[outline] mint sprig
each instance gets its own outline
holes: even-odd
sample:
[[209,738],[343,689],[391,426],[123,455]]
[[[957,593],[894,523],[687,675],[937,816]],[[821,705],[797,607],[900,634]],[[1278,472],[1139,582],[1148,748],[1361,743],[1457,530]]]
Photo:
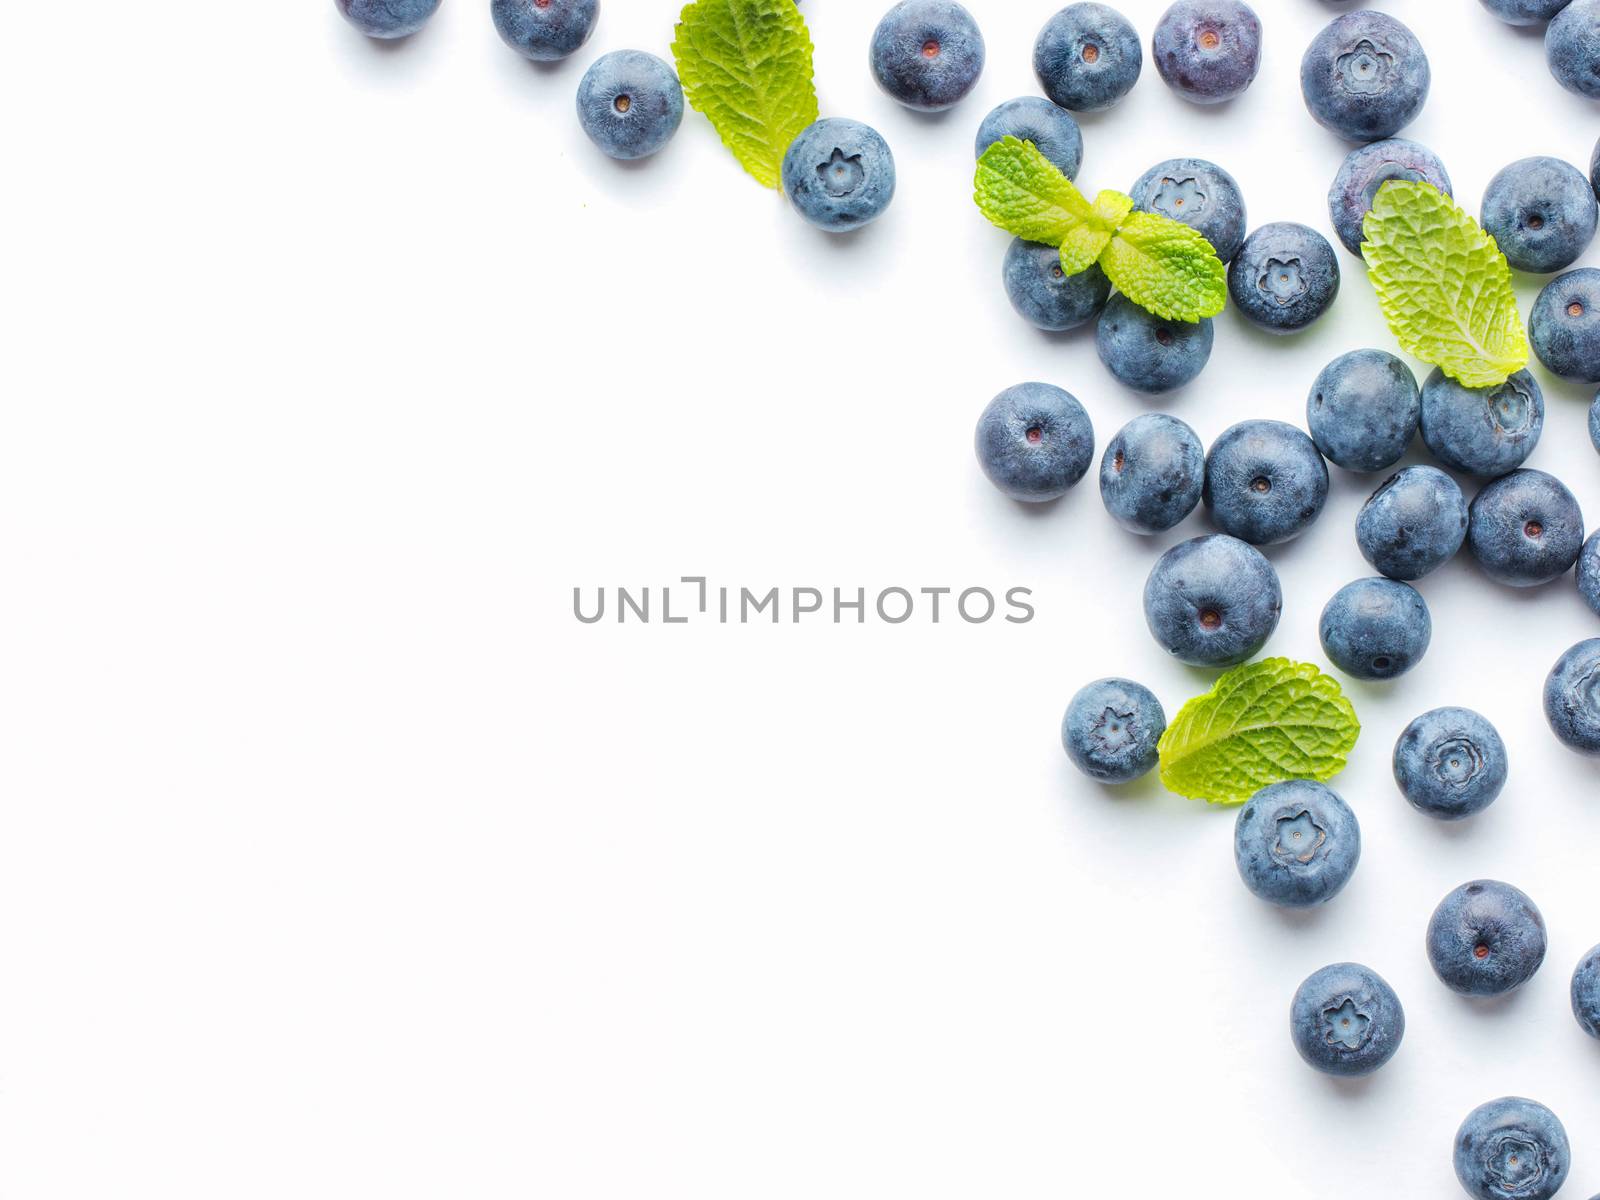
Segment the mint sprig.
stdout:
[[1263,787],[1290,779],[1328,780],[1341,771],[1360,734],[1360,722],[1337,681],[1314,666],[1275,657],[1235,668],[1222,675],[1210,691],[1184,704],[1158,742],[1162,784],[1178,794],[1219,804],[1241,804]]
[[797,135],[818,119],[819,107],[813,76],[813,42],[794,0],[697,0],[683,8],[671,48],[687,102],[711,121],[719,136],[749,174],[769,189],[780,187],[783,156]]
[[1091,204],[1068,178],[1031,143],[1008,136],[990,146],[978,160],[974,198],[979,209],[995,225],[1026,240],[1059,247],[1063,271],[1072,276],[1099,262],[1114,287],[1134,303],[1162,318],[1192,323],[1219,314],[1227,303],[1226,269],[1207,240],[1191,227],[1158,214],[1133,212],[1133,200],[1120,192],[1102,190]]
[[1470,388],[1498,386],[1528,363],[1529,347],[1512,286],[1509,264],[1493,239],[1475,220],[1435,186],[1424,182],[1393,180],[1382,185],[1365,220],[1363,254],[1386,321],[1404,349]]

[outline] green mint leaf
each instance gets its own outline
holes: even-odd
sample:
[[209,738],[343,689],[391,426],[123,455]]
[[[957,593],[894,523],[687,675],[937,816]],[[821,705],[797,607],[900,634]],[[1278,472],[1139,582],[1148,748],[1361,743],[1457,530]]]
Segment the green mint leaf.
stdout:
[[1264,786],[1290,779],[1328,780],[1342,770],[1361,730],[1354,709],[1337,682],[1314,666],[1276,657],[1234,668],[1220,677],[1211,691],[1186,703],[1167,728],[1159,743],[1160,775],[1165,787],[1181,795],[1222,804],[1241,804]]
[[766,187],[780,188],[783,156],[797,135],[818,119],[819,109],[813,76],[813,43],[794,0],[697,0],[683,9],[671,48],[688,103],[711,121],[722,140],[749,174]]
[[1207,240],[1194,228],[1157,214],[1138,212],[1127,216],[1099,260],[1115,288],[1136,304],[1164,319],[1191,323],[1217,315],[1225,308],[1227,296],[1226,269]]
[[1383,184],[1364,222],[1363,254],[1385,318],[1403,349],[1470,387],[1494,387],[1528,363],[1529,347],[1516,302],[1507,261],[1491,237],[1449,197],[1428,183],[1396,180]]
[[1080,273],[1098,261],[1120,225],[1126,218],[1133,205],[1131,198],[1110,190],[1099,193],[1084,223],[1073,228],[1060,246],[1063,271],[1070,276]]
[[1095,211],[1070,180],[1032,144],[1008,135],[988,148],[977,162],[974,202],[992,223],[1024,240],[1060,247],[1074,230],[1092,220]]

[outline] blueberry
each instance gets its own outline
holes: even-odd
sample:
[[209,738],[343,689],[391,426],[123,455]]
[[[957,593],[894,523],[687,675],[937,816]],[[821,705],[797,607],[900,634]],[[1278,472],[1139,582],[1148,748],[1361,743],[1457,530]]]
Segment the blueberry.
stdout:
[[1590,176],[1592,185],[1598,197],[1600,197],[1600,140],[1597,140],[1596,146],[1592,155]]
[[1571,749],[1590,756],[1600,757],[1600,638],[1583,641],[1571,648],[1559,659],[1547,678],[1543,698],[1546,717],[1555,735]]
[[1247,227],[1247,211],[1239,186],[1231,174],[1215,164],[1199,158],[1177,158],[1160,163],[1144,173],[1130,192],[1137,210],[1159,214],[1182,222],[1194,228],[1204,236],[1224,263],[1233,261],[1243,243]]
[[1249,420],[1232,426],[1216,439],[1207,457],[1203,500],[1219,530],[1255,545],[1281,543],[1298,535],[1319,517],[1328,495],[1329,479],[1327,467],[1311,439],[1297,428],[1279,421]]
[[1061,733],[1063,748],[1080,771],[1101,782],[1116,784],[1128,783],[1148,773],[1158,762],[1158,743],[1168,724],[1160,702],[1148,689],[1127,679],[1106,678],[1087,685],[1074,696],[1063,719]]
[[797,212],[812,224],[831,233],[856,230],[880,216],[894,198],[896,183],[895,161],[887,144],[877,131],[862,123],[844,118],[823,118],[802,131],[786,151],[782,169],[783,190]]
[[1545,48],[1550,69],[1559,83],[1570,91],[1592,99],[1600,99],[1600,0],[1573,0],[1551,22],[1546,31]]
[[875,30],[870,47],[870,65],[877,82],[889,96],[911,109],[935,113],[952,107],[970,93],[984,69],[986,54],[984,39],[973,17],[962,5],[951,0],[901,0],[888,11]]
[[1420,114],[1429,93],[1431,73],[1426,53],[1412,31],[1398,20],[1382,12],[1361,9],[1336,18],[1313,41],[1301,61],[1301,89],[1308,111],[1322,126],[1352,141],[1367,142],[1391,137]]
[[1318,627],[1323,650],[1335,665],[1356,678],[1368,680],[1391,680],[1411,670],[1423,657],[1431,641],[1432,623],[1427,605],[1420,594],[1408,584],[1385,578],[1366,578],[1346,585],[1325,605]]
[[577,94],[577,112],[584,131],[601,151],[614,159],[633,160],[656,153],[673,137],[682,120],[685,102],[678,78],[670,66],[652,54],[635,50],[619,50],[607,54],[595,61],[581,80]]
[[1398,738],[1393,753],[1393,773],[1400,790],[1411,805],[1424,814],[1445,821],[1459,821],[1483,811],[1499,797],[1508,776],[1508,758],[1505,746],[1495,727],[1481,715],[1464,707],[1443,707],[1426,713],[1413,720]]
[[1570,1147],[1566,1131],[1553,1112],[1539,1103],[1518,1097],[1506,1097],[1480,1106],[1465,1118],[1455,1137],[1454,1167],[1462,1187],[1477,1200],[1549,1200],[1562,1188],[1570,1168]]
[[1235,824],[1234,843],[1236,864],[1243,882],[1256,897],[1281,907],[1308,908],[1328,902],[1345,887],[1355,870],[1361,854],[1361,835],[1356,816],[1345,801],[1326,785],[1313,781],[1295,780],[1271,785],[1256,792],[1240,812]]
[[1307,422],[1313,442],[1326,458],[1349,471],[1370,472],[1386,469],[1401,459],[1418,429],[1421,407],[1420,393],[1412,370],[1397,356],[1374,348],[1346,353],[1321,370],[1307,398]]
[[1502,20],[1512,25],[1527,26],[1541,24],[1549,21],[1568,4],[1571,0],[1481,0],[1485,7]]
[[1469,517],[1468,505],[1459,486],[1450,476],[1432,466],[1408,466],[1385,481],[1369,498],[1360,511],[1356,525],[1357,543],[1364,557],[1384,576],[1405,582],[1420,579],[1450,560],[1459,551],[1467,532]]
[[1273,333],[1290,333],[1304,328],[1321,316],[1335,300],[1340,287],[1340,272],[1336,256],[1326,239],[1308,227],[1296,223],[1281,222],[1264,225],[1250,234],[1228,269],[1229,294],[1243,316]]
[[1543,916],[1530,898],[1514,886],[1491,880],[1478,880],[1456,888],[1440,902],[1430,920],[1426,937],[1427,954],[1436,974],[1445,985],[1463,996],[1490,997],[1508,993],[1530,980],[1543,963],[1548,943]]
[[1364,238],[1363,222],[1383,184],[1393,180],[1427,182],[1448,196],[1453,194],[1452,183],[1443,163],[1431,150],[1416,142],[1400,138],[1392,138],[1356,148],[1346,157],[1329,191],[1328,202],[1331,221],[1340,240],[1351,253],[1359,256]]
[[1300,1055],[1308,1065],[1327,1074],[1343,1077],[1368,1076],[1393,1058],[1405,1035],[1405,1014],[1399,998],[1387,982],[1370,968],[1354,963],[1341,963],[1322,968],[1304,981],[1293,998],[1290,1016],[1291,1036]]
[[1041,154],[1070,179],[1075,179],[1081,164],[1083,147],[1081,132],[1075,119],[1064,109],[1041,97],[1021,97],[1003,103],[991,111],[980,125],[976,138],[975,154],[980,157],[991,145],[1009,135],[1034,144]]
[[977,455],[984,473],[997,488],[1012,499],[1025,502],[1045,502],[1062,496],[1085,475],[1093,458],[1094,438],[1091,421],[1081,404],[1068,392],[1047,383],[1032,382],[1016,385],[1000,393],[985,409],[977,425],[975,443]]
[[1583,515],[1573,494],[1557,479],[1539,470],[1521,469],[1484,486],[1469,506],[1468,545],[1487,575],[1501,583],[1521,587],[1535,586],[1554,580],[1573,568],[1584,541]]
[[1255,79],[1261,62],[1262,26],[1255,12],[1241,0],[1176,0],[1160,19],[1153,37],[1153,59],[1165,83],[1184,98],[1198,104],[1218,104],[1242,94]]
[[1063,271],[1059,249],[1019,239],[1011,243],[1004,261],[1003,278],[1008,296],[1017,313],[1042,330],[1058,332],[1076,328],[1099,314],[1106,304],[1110,291],[1109,281],[1098,264],[1071,276]]
[[1157,395],[1184,386],[1198,376],[1210,358],[1215,335],[1209,318],[1194,324],[1161,319],[1119,294],[1112,297],[1098,321],[1095,344],[1101,361],[1115,378],[1133,390]]
[[1600,453],[1600,393],[1597,393],[1595,399],[1591,402],[1588,423],[1591,440],[1596,449],[1597,453]]
[[1600,384],[1600,268],[1582,268],[1559,276],[1546,285],[1533,306],[1529,326],[1530,341],[1539,358],[1553,373],[1574,380]]
[[1493,388],[1467,388],[1435,368],[1423,386],[1420,428],[1426,447],[1443,464],[1461,472],[1488,477],[1503,476],[1521,465],[1537,445],[1542,434],[1545,405],[1541,387],[1526,369],[1513,374],[1505,383]]
[[1165,414],[1153,413],[1136,416],[1108,443],[1100,464],[1100,489],[1107,511],[1125,530],[1148,535],[1172,528],[1189,515],[1200,501],[1204,475],[1204,454],[1200,440],[1192,428],[1181,420]]
[[368,37],[380,39],[394,39],[409,36],[422,28],[438,9],[440,0],[335,0],[338,10],[353,26]]
[[1184,541],[1166,551],[1151,570],[1144,592],[1145,615],[1153,637],[1176,658],[1192,666],[1225,667],[1244,662],[1260,650],[1277,627],[1281,615],[1282,591],[1275,569],[1260,552],[1243,541],[1217,533]]
[[1578,259],[1593,239],[1599,217],[1593,186],[1573,165],[1551,157],[1530,157],[1512,163],[1494,175],[1484,195],[1480,219],[1483,229],[1493,236],[1512,268],[1532,273],[1550,273],[1564,269]]
[[568,57],[588,41],[598,20],[599,0],[491,0],[491,15],[498,32],[507,45],[529,59],[537,61],[555,61]]
[[1138,32],[1119,12],[1100,3],[1074,3],[1060,10],[1045,24],[1036,41],[1033,57],[1034,68],[1043,91],[1055,104],[1077,111],[1092,112],[1111,108],[1132,89],[1142,70],[1143,56]]
[[1575,969],[1571,984],[1571,998],[1573,1013],[1579,1024],[1589,1036],[1600,1039],[1600,946],[1595,946],[1588,951]]
[[1576,571],[1576,580],[1579,592],[1585,602],[1596,614],[1600,616],[1600,532],[1596,532],[1585,544],[1580,553]]

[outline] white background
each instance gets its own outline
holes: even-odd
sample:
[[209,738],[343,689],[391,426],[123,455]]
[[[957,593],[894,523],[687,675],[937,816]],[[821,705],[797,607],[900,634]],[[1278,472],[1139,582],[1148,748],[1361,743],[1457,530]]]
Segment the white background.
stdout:
[[[322,2],[21,5],[7,13],[0,87],[9,116],[0,586],[0,1176],[6,1196],[739,1198],[1183,1195],[1250,1198],[1454,1195],[1450,1135],[1470,1106],[1511,1091],[1551,1103],[1575,1136],[1572,1196],[1600,1192],[1600,1054],[1567,1013],[1567,973],[1600,934],[1598,769],[1558,747],[1538,708],[1542,677],[1563,648],[1600,630],[1568,581],[1526,595],[1492,585],[1464,558],[1422,583],[1437,626],[1427,660],[1392,686],[1350,685],[1366,732],[1338,787],[1361,815],[1367,852],[1350,890],[1324,912],[1287,917],[1248,896],[1231,863],[1232,815],[1139,786],[1113,792],[1077,777],[1057,745],[1059,713],[1080,684],[1111,672],[1147,681],[1173,711],[1210,678],[1167,661],[1145,630],[1137,599],[1158,550],[1205,529],[1203,515],[1153,541],[1117,531],[1089,481],[1056,506],[1027,512],[992,491],[972,461],[971,428],[990,395],[1025,378],[1059,382],[1085,401],[1102,442],[1138,411],[1174,411],[1209,440],[1245,416],[1302,421],[1305,391],[1324,362],[1359,345],[1393,346],[1353,258],[1331,316],[1289,341],[1222,316],[1210,368],[1182,394],[1151,402],[1113,384],[1085,336],[1043,337],[1012,315],[998,283],[1005,242],[969,204],[973,130],[992,104],[1033,90],[1031,41],[1056,3],[974,0],[990,59],[978,91],[946,117],[917,117],[876,92],[864,60],[880,5],[808,0],[823,110],[877,125],[898,156],[900,192],[887,217],[859,236],[829,240],[744,176],[695,113],[659,159],[628,167],[601,158],[576,128],[571,97],[587,62],[619,46],[667,53],[676,3],[607,0],[597,37],[569,64],[536,69],[501,47],[481,0],[449,0],[427,31],[399,47],[367,43]],[[1085,186],[1121,188],[1168,155],[1210,156],[1241,179],[1254,223],[1294,218],[1327,231],[1324,192],[1347,148],[1309,120],[1298,97],[1298,57],[1332,10],[1311,0],[1259,0],[1267,37],[1261,79],[1227,108],[1189,108],[1150,69],[1120,108],[1085,120]],[[1527,153],[1587,164],[1600,116],[1549,78],[1538,36],[1510,31],[1469,0],[1393,0],[1431,52],[1433,97],[1409,133],[1442,154],[1469,209],[1497,168]],[[735,587],[1032,586],[1034,624],[579,626],[572,587],[660,585],[695,574]],[[1434,981],[1421,950],[1426,917],[1448,888],[1484,875],[1529,889],[1552,929],[1547,969],[1506,1003],[1466,1004]],[[1411,1021],[1400,1057],[1367,1083],[1333,1083],[1301,1066],[1285,1032],[1289,995],[1311,969],[1353,957],[1397,986]],[[1514,764],[1502,802],[1463,829],[1414,815],[1389,779],[1389,748],[1408,719],[1443,702],[1477,706],[1501,728]],[[1271,652],[1320,661],[1315,618],[1336,587],[1368,572],[1352,540],[1354,512],[1378,480],[1336,472],[1327,514],[1301,541],[1272,551],[1287,597]],[[1583,432],[1588,392],[1543,376],[1550,414],[1533,464],[1562,476],[1600,521],[1600,463]],[[1160,0],[1122,0],[1148,45]]]

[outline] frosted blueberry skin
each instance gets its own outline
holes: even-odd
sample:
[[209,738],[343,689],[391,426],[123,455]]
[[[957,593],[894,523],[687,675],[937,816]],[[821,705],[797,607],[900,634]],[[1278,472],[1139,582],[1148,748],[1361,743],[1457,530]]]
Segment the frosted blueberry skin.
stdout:
[[1081,131],[1075,119],[1064,109],[1041,97],[1020,97],[1003,103],[991,111],[980,125],[975,141],[975,156],[980,157],[992,145],[1009,135],[1034,144],[1041,154],[1070,179],[1075,179],[1081,165],[1083,146]]
[[1484,7],[1506,23],[1518,26],[1531,26],[1548,22],[1568,4],[1571,0],[1482,0]]
[[1571,1002],[1574,1015],[1581,1028],[1591,1037],[1600,1039],[1600,946],[1595,946],[1586,953],[1575,969],[1571,983]]
[[1592,155],[1590,177],[1593,188],[1598,198],[1600,198],[1600,140],[1597,140],[1596,146]]
[[1420,391],[1411,369],[1395,355],[1376,349],[1363,349],[1341,355],[1320,372],[1308,395],[1306,410],[1309,432],[1319,451],[1336,465],[1355,472],[1373,472],[1389,468],[1403,456],[1418,430],[1421,410]]
[[1277,544],[1297,536],[1320,516],[1328,496],[1329,478],[1326,465],[1311,439],[1302,431],[1281,421],[1249,420],[1233,425],[1215,440],[1207,456],[1203,500],[1219,530],[1254,545]]
[[1085,2],[1069,5],[1052,16],[1040,32],[1034,48],[1033,65],[1042,89],[1053,102],[1064,108],[1085,112],[1102,111],[1113,106],[1131,90],[1141,74],[1143,57],[1139,36],[1130,22],[1114,9],[1100,3]]
[[1469,1114],[1457,1132],[1454,1145],[1454,1167],[1461,1186],[1477,1200],[1550,1200],[1564,1184],[1571,1166],[1569,1139],[1562,1124],[1550,1109],[1529,1099],[1506,1097],[1483,1105]]
[[1165,161],[1145,171],[1130,192],[1136,210],[1160,214],[1188,225],[1203,235],[1224,264],[1233,260],[1243,244],[1247,228],[1247,210],[1239,186],[1231,174],[1215,164],[1199,158],[1179,158]]
[[1431,641],[1432,620],[1423,597],[1411,585],[1386,578],[1367,578],[1344,586],[1326,605],[1319,621],[1319,633],[1324,651],[1334,664],[1353,677],[1376,681],[1396,678],[1413,668],[1425,654]]
[[1452,183],[1442,161],[1427,147],[1408,139],[1391,138],[1352,150],[1339,169],[1328,195],[1330,219],[1341,242],[1351,253],[1360,256],[1364,237],[1363,223],[1382,185],[1392,180],[1427,182],[1448,196],[1453,196]]
[[1091,421],[1081,404],[1071,394],[1048,383],[1028,382],[1004,390],[986,407],[976,427],[975,448],[980,465],[987,478],[1004,494],[1020,502],[1038,503],[1057,499],[1077,483],[1089,469],[1094,453],[1094,436]]
[[888,207],[896,191],[896,167],[889,146],[877,131],[862,123],[844,118],[823,118],[802,131],[786,151],[781,171],[783,191],[796,211],[811,224],[833,234],[858,229],[879,217]]
[[1148,773],[1158,762],[1158,743],[1168,724],[1160,702],[1147,688],[1128,680],[1109,677],[1087,685],[1074,696],[1065,714],[1061,729],[1062,744],[1069,758],[1080,771],[1097,781],[1114,784],[1128,783]]
[[1430,452],[1446,466],[1468,474],[1486,477],[1500,477],[1520,467],[1537,446],[1543,431],[1545,406],[1542,388],[1527,370],[1518,371],[1503,384],[1490,388],[1468,388],[1435,369],[1423,385],[1420,421],[1421,435]]
[[1262,648],[1275,630],[1281,617],[1282,591],[1276,571],[1257,549],[1235,538],[1218,534],[1190,539],[1167,550],[1152,568],[1144,592],[1145,616],[1153,637],[1174,657],[1190,666],[1227,667],[1247,661]]
[[1240,0],[1177,0],[1161,18],[1154,32],[1152,46],[1154,63],[1165,82],[1182,97],[1197,104],[1218,104],[1240,95],[1251,85],[1259,71],[1262,45],[1262,27],[1256,12]]
[[1431,72],[1427,57],[1418,39],[1407,26],[1385,13],[1362,9],[1339,16],[1314,39],[1301,61],[1301,88],[1308,111],[1324,127],[1354,142],[1369,142],[1392,137],[1421,112],[1430,90]]
[[1469,509],[1458,485],[1447,475],[1433,467],[1415,465],[1393,475],[1371,495],[1357,517],[1357,541],[1364,557],[1386,577],[1407,582],[1421,578],[1449,560],[1459,550],[1468,528]]
[[1600,616],[1600,532],[1596,532],[1587,541],[1580,553],[1576,571],[1576,580],[1579,593],[1591,610]]
[[1487,809],[1502,792],[1508,775],[1508,755],[1503,741],[1491,722],[1470,709],[1446,706],[1426,713],[1413,720],[1399,737],[1394,748],[1392,763],[1395,780],[1405,798],[1415,809],[1433,818],[1451,822],[1465,819]]
[[1574,0],[1552,19],[1546,31],[1545,45],[1548,64],[1557,81],[1568,90],[1591,99],[1600,99],[1600,0]]
[[1340,288],[1340,269],[1332,246],[1318,232],[1298,223],[1280,222],[1263,225],[1249,235],[1228,269],[1229,294],[1242,315],[1272,333],[1293,333],[1310,325],[1329,309]]
[[635,50],[620,50],[606,54],[594,62],[579,84],[576,103],[580,124],[593,143],[607,156],[621,160],[634,160],[657,153],[672,137],[681,123],[684,111],[684,97],[678,78],[670,66],[652,54]]
[[1426,936],[1427,954],[1436,974],[1447,987],[1461,995],[1480,998],[1504,995],[1530,980],[1543,963],[1547,948],[1547,932],[1541,912],[1528,896],[1513,886],[1493,880],[1477,880],[1456,888],[1443,899],[1430,919]]
[[344,18],[359,31],[369,37],[384,40],[402,38],[417,32],[430,20],[439,7],[440,0],[335,0],[336,6]]
[[1124,385],[1147,394],[1159,394],[1175,390],[1193,381],[1207,365],[1213,347],[1214,331],[1210,318],[1194,324],[1165,320],[1143,309],[1119,293],[1111,298],[1097,323],[1096,350],[1107,370]]
[[1569,748],[1586,755],[1600,757],[1600,639],[1589,639],[1574,646],[1559,659],[1547,678],[1543,698],[1545,713],[1553,732]]
[[1600,383],[1600,268],[1582,268],[1559,276],[1546,285],[1535,302],[1530,315],[1529,334],[1534,351],[1548,369],[1565,378],[1581,382]]
[[1008,297],[1017,313],[1041,330],[1060,332],[1079,327],[1101,313],[1109,297],[1111,284],[1098,264],[1074,275],[1065,274],[1057,248],[1017,238],[1009,247],[1003,266],[1003,281]]
[[1590,407],[1588,422],[1590,436],[1598,454],[1600,452],[1600,393],[1597,394]]
[[1571,164],[1549,157],[1531,157],[1514,162],[1498,172],[1487,186],[1479,219],[1484,230],[1492,235],[1513,269],[1544,275],[1565,269],[1578,259],[1593,240],[1599,215],[1592,183]]
[[1348,805],[1335,791],[1315,781],[1290,781],[1271,785],[1256,792],[1239,813],[1234,834],[1235,861],[1241,878],[1252,894],[1269,903],[1286,908],[1311,908],[1328,902],[1346,886],[1360,860],[1361,842],[1359,823]]
[[544,62],[557,61],[572,55],[588,41],[597,23],[599,12],[599,0],[491,0],[491,15],[497,31],[507,46],[531,60]]
[[961,4],[946,0],[902,0],[890,9],[874,31],[869,56],[871,70],[881,88],[892,98],[915,111],[934,112],[951,108],[970,93],[984,69],[986,54],[984,38],[972,15]]
[[1204,452],[1196,432],[1182,420],[1166,414],[1150,413],[1133,418],[1107,445],[1100,464],[1099,480],[1102,498],[1109,514],[1125,529],[1138,534],[1154,534],[1172,528],[1186,518],[1200,502],[1204,475]]
[[1356,525],[1357,542],[1363,556],[1385,577],[1411,582],[1424,577],[1453,558],[1463,544],[1469,524],[1469,506],[1458,484],[1444,472],[1428,465],[1410,466],[1392,476],[1371,495],[1359,512]]
[[1303,982],[1291,1003],[1290,1026],[1292,1039],[1304,1062],[1320,1072],[1341,1077],[1359,1077],[1371,1074],[1390,1061],[1399,1048],[1405,1034],[1405,1011],[1396,993],[1384,979],[1369,968],[1356,963],[1341,963],[1322,968]]
[[1583,517],[1576,498],[1558,479],[1540,470],[1522,469],[1484,486],[1469,506],[1468,546],[1486,574],[1499,583],[1520,587],[1538,586],[1558,578],[1574,567],[1584,541]]

